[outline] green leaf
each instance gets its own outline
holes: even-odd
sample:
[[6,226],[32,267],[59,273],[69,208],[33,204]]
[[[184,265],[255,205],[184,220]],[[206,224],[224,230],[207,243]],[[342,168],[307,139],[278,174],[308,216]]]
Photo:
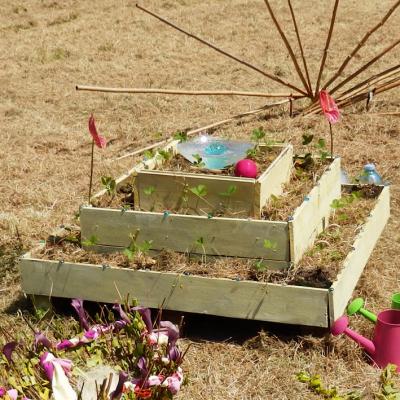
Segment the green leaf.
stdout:
[[145,159],[148,160],[153,158],[155,154],[154,153],[152,150],[146,150],[143,154]]
[[259,141],[263,138],[264,138],[266,134],[262,127],[255,129],[252,131],[251,138],[253,140]]
[[174,139],[179,141],[181,143],[185,141],[187,141],[187,132],[179,131],[177,131],[173,136]]
[[321,149],[321,150],[326,148],[326,143],[325,139],[321,138],[320,138],[317,143],[316,146],[317,148]]
[[220,194],[219,195],[227,197],[229,197],[236,193],[237,189],[237,186],[235,185],[230,185],[225,192],[218,193]]
[[303,138],[302,145],[307,145],[312,142],[312,141],[314,137],[314,135],[310,134],[312,135],[303,134],[302,137]]
[[149,186],[147,187],[143,190],[143,191],[145,195],[149,196],[153,194],[156,190],[157,189],[153,186]]
[[90,238],[82,241],[82,245],[85,246],[89,247],[98,244],[99,240],[97,236],[95,235],[91,235]]
[[203,197],[207,195],[207,189],[205,185],[200,184],[199,186],[193,187],[189,189],[192,193],[196,195],[196,196]]
[[264,248],[272,250],[272,251],[276,251],[277,249],[277,242],[269,240],[270,239],[264,239],[264,243],[263,244]]

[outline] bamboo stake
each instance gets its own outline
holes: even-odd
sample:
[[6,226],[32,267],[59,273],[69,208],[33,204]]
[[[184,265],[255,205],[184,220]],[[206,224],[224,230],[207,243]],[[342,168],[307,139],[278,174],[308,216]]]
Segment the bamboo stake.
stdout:
[[[343,100],[337,102],[337,105],[342,108],[347,107],[348,105],[357,103],[366,99],[371,91],[373,91],[375,96],[386,91],[393,89],[400,86],[400,76],[390,81],[369,89],[364,92],[357,94]],[[305,116],[317,114],[322,110],[316,108],[303,114]]]
[[321,63],[320,67],[316,86],[315,91],[315,96],[317,96],[319,92],[320,84],[328,52],[335,22],[339,0],[335,0],[334,8],[332,14],[330,26],[327,38]]
[[291,14],[298,43],[300,50],[303,63],[303,65],[306,75],[309,91],[312,95],[312,86],[310,78],[306,60],[298,28],[297,23],[295,16],[294,11],[292,7],[291,0],[288,0],[288,3]]
[[393,43],[376,56],[352,74],[337,85],[332,89],[330,91],[331,95],[335,92],[348,82],[352,80],[362,72],[368,68],[381,58],[400,43],[400,39],[399,39]]
[[309,97],[311,98],[312,96],[311,90],[306,81],[304,76],[298,63],[295,55],[292,48],[275,15],[269,3],[269,0],[264,0],[265,3],[268,9],[270,15],[287,49],[292,60],[298,75],[302,81],[303,85],[307,92]]
[[[227,119],[222,120],[202,127],[187,131],[187,135],[190,136],[200,132],[204,131],[223,125],[232,121],[240,118],[258,113],[275,106],[286,104],[291,101],[288,99],[273,103],[267,104],[260,108],[235,115]],[[162,141],[157,142],[135,151],[121,156],[112,161],[116,161],[143,153],[148,150],[151,150],[167,143],[173,139],[169,138]]]
[[277,98],[285,98],[292,97],[299,98],[305,96],[301,95],[288,93],[273,93],[255,92],[233,91],[198,91],[166,89],[140,88],[125,88],[103,87],[80,85],[76,85],[76,90],[85,91],[116,93],[139,94],[155,94],[178,95],[210,96],[245,96],[254,97]]
[[399,64],[395,66],[387,69],[377,74],[376,74],[361,82],[349,89],[341,93],[340,94],[338,98],[340,98],[361,88],[364,86],[369,86],[378,82],[384,79],[386,79],[400,72],[400,64]]
[[386,14],[379,23],[366,33],[359,43],[356,46],[350,54],[348,55],[339,68],[333,75],[332,77],[328,79],[324,86],[326,88],[330,86],[342,73],[348,64],[358,52],[364,45],[372,34],[385,24],[386,21],[400,4],[400,0],[398,0]]
[[309,95],[301,89],[275,76],[270,74],[247,62],[227,52],[207,41],[179,27],[171,22],[160,16],[152,12],[137,4],[136,3],[136,7],[171,27],[181,32],[207,46],[224,55],[253,70],[258,72],[264,76],[285,86],[288,87],[305,96]]
[[[366,90],[373,91],[374,89],[373,85],[377,85],[378,83],[382,82],[381,84],[389,84],[393,82],[398,80],[400,78],[400,74],[397,72],[379,79],[377,79],[369,84],[355,90],[345,95],[341,95],[338,99],[338,100],[342,101],[350,98],[357,95],[358,94],[363,92]],[[389,78],[393,76],[393,75],[397,75],[395,77],[389,80],[387,80]],[[386,80],[385,82],[381,81]]]

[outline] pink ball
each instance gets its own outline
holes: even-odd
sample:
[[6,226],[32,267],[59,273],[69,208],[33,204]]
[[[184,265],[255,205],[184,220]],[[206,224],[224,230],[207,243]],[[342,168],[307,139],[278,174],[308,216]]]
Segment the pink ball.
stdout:
[[234,171],[235,175],[235,176],[239,177],[256,178],[258,170],[257,171],[257,166],[255,162],[249,159],[242,159],[236,163]]

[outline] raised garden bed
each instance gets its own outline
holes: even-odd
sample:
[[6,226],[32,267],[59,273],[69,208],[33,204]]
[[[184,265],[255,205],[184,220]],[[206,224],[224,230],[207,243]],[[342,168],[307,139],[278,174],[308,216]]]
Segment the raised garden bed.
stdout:
[[[209,214],[228,213],[232,216],[260,218],[262,208],[271,195],[279,196],[282,192],[282,186],[289,181],[292,166],[293,150],[292,145],[273,146],[259,145],[259,175],[256,179],[235,177],[232,168],[220,171],[206,173],[202,168],[186,167],[187,171],[182,171],[182,167],[189,163],[181,156],[171,156],[178,158],[175,163],[170,161],[165,162],[160,156],[155,155],[159,162],[155,169],[139,169],[135,181],[137,193],[135,205],[136,210],[161,212],[168,210],[175,213],[207,216]],[[171,146],[172,153],[175,150],[176,143]]]
[[[304,198],[301,204],[286,221],[280,221],[219,217],[174,214],[169,212],[151,212],[83,206],[80,211],[82,238],[86,240],[92,237],[96,238],[96,251],[103,252],[118,251],[128,246],[131,241],[131,235],[136,235],[137,242],[151,241],[152,250],[159,250],[167,249],[179,252],[218,256],[261,258],[268,262],[271,268],[283,269],[298,262],[304,253],[312,244],[315,238],[326,226],[331,210],[330,205],[333,200],[340,197],[340,158],[329,160],[326,169],[314,187]],[[121,183],[128,181],[129,175],[117,180]],[[95,195],[95,199],[101,199],[105,192]]]
[[229,279],[195,276],[182,273],[133,270],[105,265],[101,265],[45,260],[34,258],[28,253],[22,258],[20,264],[23,290],[27,293],[42,296],[67,297],[78,297],[88,300],[107,302],[113,302],[128,294],[138,298],[141,304],[150,307],[158,307],[162,304],[165,309],[232,317],[314,326],[327,327],[342,314],[356,284],[375,245],[389,217],[389,187],[383,187],[376,201],[375,206],[366,221],[359,229],[351,250],[345,259],[335,281],[327,288],[320,288]]

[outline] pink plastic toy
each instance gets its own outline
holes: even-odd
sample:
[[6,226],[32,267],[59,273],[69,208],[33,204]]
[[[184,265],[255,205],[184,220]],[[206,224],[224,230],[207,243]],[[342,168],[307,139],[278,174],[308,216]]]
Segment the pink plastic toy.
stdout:
[[257,166],[255,162],[249,159],[242,159],[236,163],[234,171],[235,175],[235,176],[239,177],[256,178],[257,174]]
[[336,321],[331,328],[331,333],[336,336],[344,333],[365,349],[379,368],[385,368],[390,363],[397,365],[397,371],[400,372],[400,310],[385,310],[378,314],[375,328],[373,341],[370,340],[355,332],[348,328],[348,316],[343,316]]

